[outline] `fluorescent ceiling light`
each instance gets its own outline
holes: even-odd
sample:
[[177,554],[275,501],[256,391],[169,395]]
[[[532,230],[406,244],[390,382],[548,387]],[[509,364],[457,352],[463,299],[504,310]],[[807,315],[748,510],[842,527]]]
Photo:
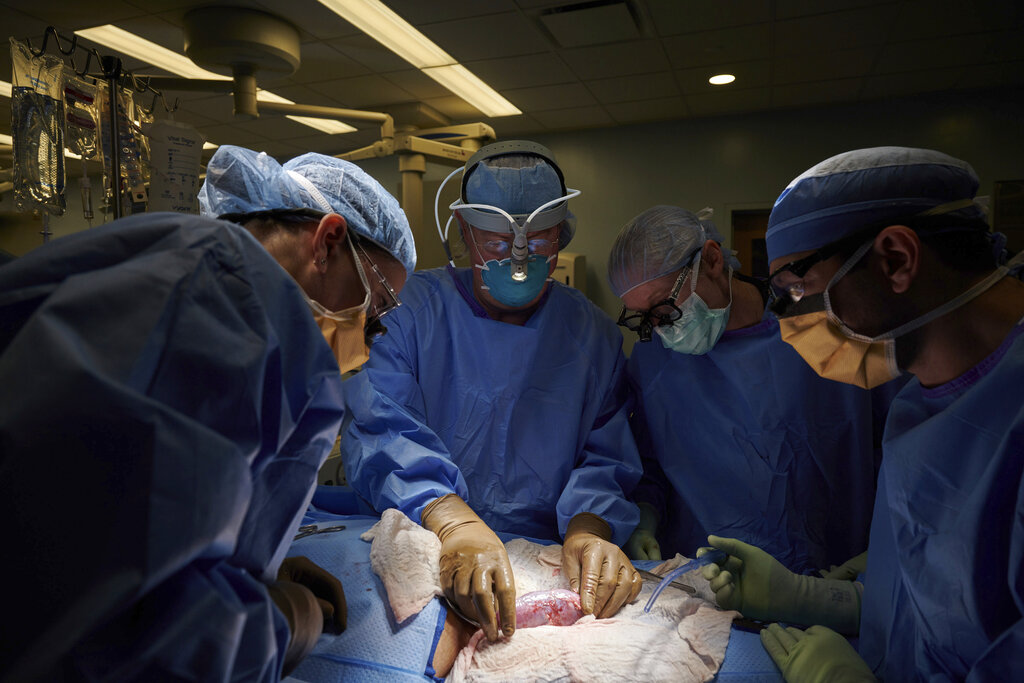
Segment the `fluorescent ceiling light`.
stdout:
[[323,5],[373,38],[489,117],[517,115],[523,112],[460,64],[432,41],[378,0],[318,0]]
[[115,26],[109,24],[75,31],[77,35],[185,78],[221,80],[231,80],[231,78],[201,68],[184,55],[175,52]]
[[13,139],[11,135],[4,134],[0,133],[0,144],[9,146],[13,146]]
[[713,85],[724,85],[732,83],[736,80],[734,75],[730,74],[719,74],[709,78],[709,83]]
[[394,52],[417,68],[455,64],[458,62],[379,0],[318,0],[325,6]]
[[202,149],[207,150],[216,149],[220,146],[216,144],[208,141],[205,141]]
[[[207,79],[228,81],[232,78],[201,68],[185,56],[163,47],[134,34],[110,24],[76,31],[77,35],[185,78]],[[330,134],[354,132],[356,128],[336,120],[287,115],[287,118]],[[260,89],[257,96],[258,100],[290,104],[295,102]]]
[[442,85],[479,110],[486,116],[493,117],[516,115],[521,114],[520,110],[460,64],[435,67],[423,69],[423,73]]
[[0,80],[0,94],[9,98],[13,97],[12,96],[12,83]]

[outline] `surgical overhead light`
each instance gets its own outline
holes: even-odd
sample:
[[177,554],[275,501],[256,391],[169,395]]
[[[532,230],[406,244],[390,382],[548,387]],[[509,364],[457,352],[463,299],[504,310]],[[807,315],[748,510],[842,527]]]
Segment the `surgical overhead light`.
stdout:
[[373,38],[431,78],[482,112],[485,116],[496,117],[522,114],[519,109],[463,66],[410,24],[379,0],[318,0],[326,7]]
[[[186,78],[231,81],[231,77],[221,75],[198,66],[189,58],[118,27],[109,24],[76,31],[77,35],[182,77]],[[329,134],[345,133],[355,131],[355,128],[337,120],[288,115],[287,118]],[[258,90],[257,99],[261,101],[289,104],[295,103],[266,90]]]

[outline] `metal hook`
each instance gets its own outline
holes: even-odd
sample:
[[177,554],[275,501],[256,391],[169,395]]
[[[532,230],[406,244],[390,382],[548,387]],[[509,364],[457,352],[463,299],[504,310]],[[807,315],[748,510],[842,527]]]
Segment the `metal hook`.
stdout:
[[173,113],[177,111],[180,105],[180,97],[175,97],[173,107],[168,107],[166,100],[161,93],[161,98],[163,102],[165,109],[167,113]]
[[76,73],[83,78],[87,76],[93,57],[95,56],[98,62],[102,63],[102,60],[99,54],[95,48],[91,48],[87,50],[87,59],[83,70],[79,71],[76,68]]

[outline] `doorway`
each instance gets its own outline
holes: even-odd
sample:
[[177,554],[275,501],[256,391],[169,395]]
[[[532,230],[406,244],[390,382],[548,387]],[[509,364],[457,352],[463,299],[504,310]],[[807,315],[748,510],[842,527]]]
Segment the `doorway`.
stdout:
[[754,209],[750,210],[733,210],[731,217],[733,231],[732,246],[738,252],[737,257],[741,265],[741,272],[754,277],[767,279],[769,272],[769,264],[767,256],[765,236],[771,209]]

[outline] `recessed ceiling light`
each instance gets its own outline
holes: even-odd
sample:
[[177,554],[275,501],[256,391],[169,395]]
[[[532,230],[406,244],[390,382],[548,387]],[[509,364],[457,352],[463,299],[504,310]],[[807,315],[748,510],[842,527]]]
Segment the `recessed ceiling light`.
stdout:
[[718,74],[710,77],[708,82],[713,85],[724,85],[729,84],[735,81],[735,76],[731,74]]
[[0,94],[9,98],[12,97],[12,84],[8,82],[0,80]]

